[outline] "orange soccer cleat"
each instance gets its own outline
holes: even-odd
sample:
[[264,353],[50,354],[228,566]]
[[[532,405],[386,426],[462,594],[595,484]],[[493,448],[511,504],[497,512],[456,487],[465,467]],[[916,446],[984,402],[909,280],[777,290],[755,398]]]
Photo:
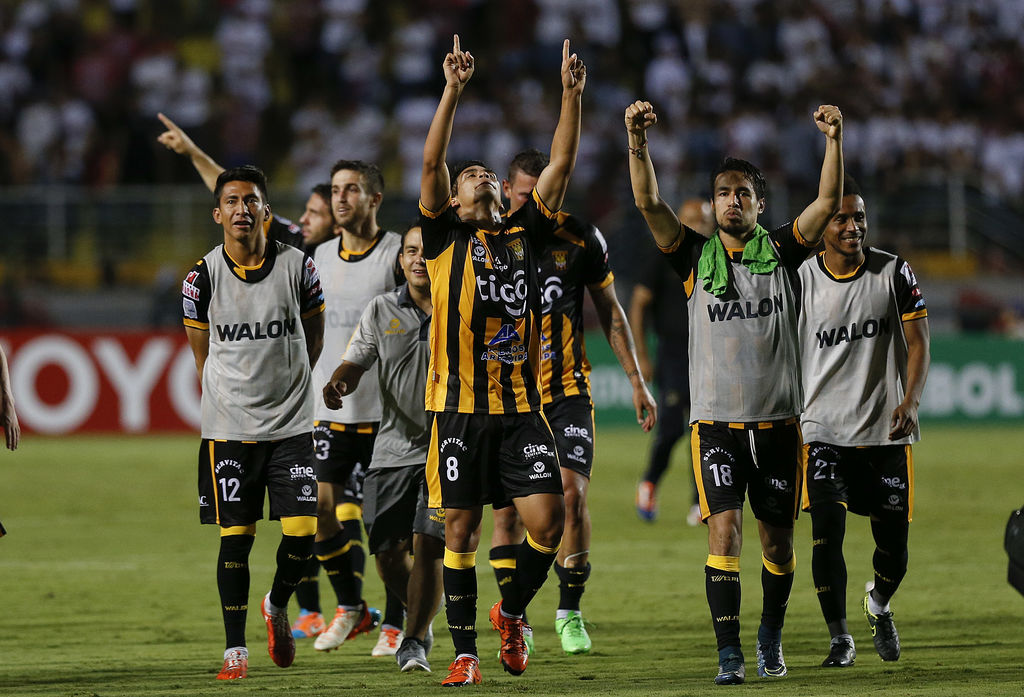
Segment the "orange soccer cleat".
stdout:
[[267,608],[269,601],[269,593],[261,602],[261,611],[267,627],[268,637],[268,652],[274,663],[280,667],[284,668],[288,667],[293,663],[295,655],[295,643],[287,615],[287,612],[283,610],[277,613],[270,613]]
[[502,665],[507,672],[513,675],[520,675],[525,671],[528,661],[528,651],[524,636],[524,630],[531,628],[522,618],[507,618],[501,614],[502,601],[498,601],[491,609],[489,613],[490,621],[494,629],[498,631],[501,639],[501,646],[499,655]]
[[247,660],[248,656],[246,648],[235,648],[225,651],[223,667],[217,676],[217,680],[233,680],[242,679],[247,677]]
[[482,679],[479,669],[479,659],[473,656],[463,655],[450,664],[448,676],[440,683],[445,687],[459,687],[481,683]]

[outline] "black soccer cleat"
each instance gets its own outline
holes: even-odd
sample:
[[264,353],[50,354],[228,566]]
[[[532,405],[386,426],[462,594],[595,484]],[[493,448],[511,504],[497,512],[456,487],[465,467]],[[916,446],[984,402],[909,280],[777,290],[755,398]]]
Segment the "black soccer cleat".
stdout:
[[741,650],[737,647],[728,647],[719,651],[719,671],[714,681],[716,685],[735,685],[742,684],[745,680],[745,668],[744,659]]
[[832,640],[828,657],[821,664],[822,667],[849,667],[854,665],[856,657],[856,651],[852,640],[842,637],[837,637]]
[[870,591],[864,596],[863,606],[864,612],[871,630],[875,647],[883,661],[897,661],[900,656],[900,640],[893,621],[893,615],[891,611],[875,614],[870,611],[869,606]]

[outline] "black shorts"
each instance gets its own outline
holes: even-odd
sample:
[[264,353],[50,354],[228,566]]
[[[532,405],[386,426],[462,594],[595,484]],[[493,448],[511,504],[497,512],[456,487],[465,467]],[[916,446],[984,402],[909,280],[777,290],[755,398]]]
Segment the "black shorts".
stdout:
[[340,424],[318,420],[314,425],[313,436],[316,468],[319,481],[347,487],[345,500],[361,501],[362,478],[371,461],[378,423],[358,424]]
[[433,422],[426,471],[430,507],[469,508],[485,504],[506,505],[514,499],[540,493],[562,494],[561,476],[553,436],[541,412],[501,415],[438,412]]
[[800,435],[796,421],[792,420],[746,424],[729,424],[718,422],[699,422],[694,424],[691,442],[694,471],[702,520],[716,513],[743,508],[745,494],[749,492],[751,508],[756,518],[775,527],[792,528],[799,511],[799,498],[801,490]]
[[317,498],[317,483],[310,447],[310,434],[306,433],[279,441],[244,442],[202,439],[198,458],[198,485],[201,522],[225,527],[250,525],[263,518],[264,490],[270,501],[270,520],[296,516],[316,516]]
[[814,504],[837,502],[844,504],[853,513],[886,520],[912,520],[914,496],[914,479],[912,450],[910,445],[891,445],[860,447],[839,446],[818,442],[812,442],[803,446],[804,487],[803,492],[803,508],[808,511]]
[[410,465],[399,467],[378,467],[370,470],[365,478],[363,520],[366,527],[370,552],[374,554],[391,549],[398,541],[410,539],[413,533],[430,535],[444,541],[444,508],[428,508],[425,475],[425,465]]
[[593,461],[595,430],[593,405],[588,397],[575,396],[561,399],[545,405],[544,414],[553,435],[557,450],[560,467],[570,469],[590,479]]

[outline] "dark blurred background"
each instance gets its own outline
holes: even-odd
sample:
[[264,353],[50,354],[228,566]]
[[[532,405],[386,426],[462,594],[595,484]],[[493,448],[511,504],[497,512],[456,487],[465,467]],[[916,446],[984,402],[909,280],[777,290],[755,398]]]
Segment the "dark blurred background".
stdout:
[[591,219],[606,233],[625,298],[630,279],[646,271],[650,237],[634,210],[628,183],[622,111],[635,98],[651,100],[660,114],[650,142],[663,194],[672,203],[707,194],[706,174],[724,154],[744,157],[765,169],[770,184],[767,222],[777,225],[795,216],[815,195],[823,143],[810,118],[817,104],[834,103],[844,111],[846,168],[862,183],[869,212],[869,243],[903,254],[919,274],[935,332],[988,332],[1024,338],[1024,2],[1020,0],[677,0],[421,0],[410,2],[355,0],[8,0],[0,4],[0,217],[5,227],[0,265],[0,326],[119,327],[180,326],[177,284],[192,261],[222,239],[209,214],[213,202],[187,160],[158,146],[158,111],[168,114],[223,166],[255,162],[271,175],[270,197],[277,214],[298,219],[311,185],[328,179],[330,165],[340,157],[376,160],[383,167],[387,186],[380,221],[396,229],[415,216],[422,142],[443,83],[440,66],[454,32],[477,58],[477,70],[459,108],[450,158],[481,157],[502,173],[513,153],[527,146],[548,149],[558,109],[560,42],[565,36],[589,65],[581,149],[566,209]]

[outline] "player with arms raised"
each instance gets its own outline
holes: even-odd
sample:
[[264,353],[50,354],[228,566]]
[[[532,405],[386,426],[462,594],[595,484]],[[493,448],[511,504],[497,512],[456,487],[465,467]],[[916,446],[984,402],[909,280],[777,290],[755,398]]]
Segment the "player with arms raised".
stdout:
[[523,636],[525,608],[542,584],[558,550],[564,522],[562,486],[552,433],[543,419],[540,347],[540,294],[537,249],[551,234],[574,166],[579,142],[581,98],[586,76],[584,65],[563,43],[561,70],[562,94],[560,115],[551,146],[551,161],[539,177],[530,200],[506,220],[501,217],[501,192],[495,171],[478,161],[461,164],[450,175],[445,159],[458,101],[475,68],[473,56],[461,50],[458,35],[443,65],[446,84],[424,145],[420,200],[420,222],[434,310],[430,334],[431,349],[425,407],[435,415],[427,466],[430,505],[446,508],[446,545],[443,573],[448,622],[457,654],[442,685],[453,686],[480,683],[475,623],[477,600],[475,561],[483,505],[513,503],[527,530],[526,541],[519,546],[511,590],[490,611],[491,622],[501,635],[501,662],[508,672],[518,675],[525,670],[528,658]]

